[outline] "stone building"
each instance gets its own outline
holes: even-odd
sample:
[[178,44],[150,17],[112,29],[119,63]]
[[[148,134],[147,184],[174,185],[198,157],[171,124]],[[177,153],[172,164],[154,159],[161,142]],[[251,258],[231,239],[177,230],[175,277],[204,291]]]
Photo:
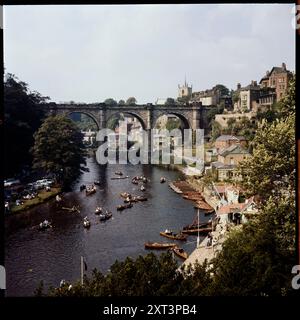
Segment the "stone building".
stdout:
[[247,139],[242,136],[224,135],[222,135],[218,137],[215,142],[215,148],[218,154],[219,153],[223,151],[221,150],[224,150],[229,147],[233,145],[242,145],[242,147],[247,147]]
[[218,181],[225,181],[230,180],[235,181],[239,181],[243,178],[238,174],[237,169],[237,165],[242,161],[247,158],[251,156],[249,152],[240,145],[231,145],[231,146],[221,151],[218,155],[218,161],[212,162],[211,167],[212,172],[216,172]]
[[218,161],[224,164],[229,165],[236,165],[243,160],[249,157],[250,156],[249,152],[240,145],[233,144],[227,148],[221,151],[218,155]]
[[235,103],[234,107],[234,111],[239,112],[249,112],[253,110],[254,106],[260,95],[260,92],[261,88],[257,83],[256,81],[252,81],[250,82],[252,83],[245,87],[241,87],[239,83],[237,86],[237,91],[239,95],[239,100]]
[[179,84],[178,87],[178,97],[180,98],[184,97],[188,97],[188,98],[192,97],[192,86],[189,86],[187,82],[186,83],[186,79],[184,85],[180,86]]
[[263,88],[274,88],[276,93],[276,98],[278,102],[286,93],[288,88],[289,81],[292,77],[292,75],[293,75],[291,71],[287,70],[286,65],[285,63],[282,63],[281,67],[273,67],[270,72],[268,70],[266,73],[260,81],[259,83],[262,89]]
[[220,114],[216,114],[215,117],[215,121],[219,123],[222,128],[226,128],[228,123],[229,118],[230,119],[234,119],[237,121],[239,121],[243,119],[244,117],[248,119],[252,122],[255,123],[256,119],[256,113],[253,111],[245,113],[235,112],[237,113],[230,113],[224,114],[226,113]]
[[191,101],[194,102],[201,102],[203,106],[215,106],[219,104],[221,99],[221,94],[219,90],[215,87],[211,88],[213,89],[210,89],[202,91],[192,93],[192,96]]

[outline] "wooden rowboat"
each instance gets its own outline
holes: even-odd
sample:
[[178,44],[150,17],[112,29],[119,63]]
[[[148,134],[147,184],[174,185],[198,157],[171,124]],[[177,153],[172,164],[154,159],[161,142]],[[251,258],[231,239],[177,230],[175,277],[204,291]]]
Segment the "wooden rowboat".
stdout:
[[185,260],[189,257],[188,256],[187,252],[185,252],[182,248],[176,247],[172,247],[174,248],[169,249],[173,252],[179,257]]
[[96,188],[95,187],[91,189],[86,189],[86,196],[92,195],[92,194],[96,193]]
[[181,233],[177,234],[174,233],[170,231],[166,230],[165,232],[160,232],[160,235],[165,237],[168,238],[176,240],[186,241],[187,240],[187,236]]
[[147,242],[144,245],[146,250],[147,249],[158,249],[158,250],[162,249],[166,249],[171,248],[176,246],[176,244],[174,243],[165,243],[151,242]]
[[127,203],[129,204],[119,205],[117,206],[117,210],[120,211],[125,210],[123,209],[131,208],[133,206],[132,203]]
[[188,229],[184,229],[183,228],[182,233],[187,234],[198,234],[199,231],[199,234],[206,234],[210,232],[212,232],[212,228],[211,227],[205,228],[199,228],[195,227],[195,228]]

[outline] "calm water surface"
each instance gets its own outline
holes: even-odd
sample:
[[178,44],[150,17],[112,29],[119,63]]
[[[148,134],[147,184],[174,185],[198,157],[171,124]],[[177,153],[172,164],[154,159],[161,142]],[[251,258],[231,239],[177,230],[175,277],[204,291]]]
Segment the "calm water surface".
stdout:
[[[177,231],[187,224],[191,223],[196,214],[191,202],[183,199],[168,187],[168,182],[181,178],[180,173],[149,165],[109,165],[105,167],[97,165],[94,157],[87,158],[87,165],[90,171],[83,174],[72,192],[64,194],[63,206],[80,205],[80,214],[70,213],[60,209],[58,205],[52,200],[17,216],[11,216],[6,219],[5,253],[6,257],[7,285],[6,296],[31,296],[42,279],[45,286],[58,286],[62,278],[72,282],[80,278],[80,256],[84,256],[88,266],[87,275],[94,267],[105,273],[116,259],[123,260],[128,256],[135,258],[139,255],[144,255],[148,253],[144,248],[144,242],[149,241],[169,242],[167,238],[160,237],[159,232],[167,228]],[[133,208],[118,212],[115,207],[123,202],[119,194],[124,191],[136,194],[144,194],[148,197],[148,201],[133,204]],[[78,189],[81,184],[91,183],[95,180],[100,180],[102,184],[98,188],[97,193],[88,197]],[[97,205],[112,210],[113,218],[105,222],[100,222],[94,212]],[[131,183],[131,177],[143,174],[151,180],[146,185],[146,192],[141,192],[138,186]],[[196,236],[189,236],[188,242],[178,242],[188,253],[192,252],[196,244]],[[54,228],[44,231],[37,231],[36,226],[45,219],[51,220]],[[116,170],[120,170],[130,178],[121,180],[110,180]],[[83,228],[82,221],[85,216],[89,218],[92,224],[89,230]],[[164,176],[168,179],[165,184],[160,183],[160,176]],[[201,214],[201,219],[204,221],[208,219]]]

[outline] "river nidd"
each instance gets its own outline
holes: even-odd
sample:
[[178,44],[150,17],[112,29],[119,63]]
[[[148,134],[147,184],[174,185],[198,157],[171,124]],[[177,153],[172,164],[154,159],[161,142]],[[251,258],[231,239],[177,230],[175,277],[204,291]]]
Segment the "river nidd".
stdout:
[[[83,256],[87,265],[87,276],[96,268],[105,274],[116,259],[122,261],[128,256],[135,258],[139,255],[144,255],[148,253],[144,248],[144,243],[148,241],[171,242],[158,234],[167,228],[177,232],[184,226],[192,222],[196,214],[192,202],[185,200],[169,188],[168,183],[182,177],[181,173],[150,165],[113,165],[101,166],[97,164],[94,157],[89,157],[86,162],[90,172],[83,173],[71,192],[63,194],[63,206],[70,207],[77,204],[80,208],[80,213],[72,213],[61,209],[54,199],[22,213],[7,217],[6,222],[5,249],[5,262],[7,275],[7,296],[32,296],[42,279],[46,289],[50,286],[59,286],[60,280],[73,281],[80,279],[80,257]],[[132,208],[121,211],[116,211],[116,206],[123,203],[120,192],[127,192],[146,196],[149,201],[134,203]],[[113,213],[113,218],[101,223],[95,212],[97,205],[109,210]],[[90,184],[99,179],[100,183],[95,194],[88,196],[78,188],[82,184]],[[137,185],[132,184],[131,177],[144,175],[151,181],[146,184],[146,191],[142,192]],[[180,246],[190,253],[196,248],[196,236],[189,236],[187,242],[179,242]],[[43,231],[39,231],[37,225],[46,219],[51,220],[53,228]],[[115,171],[122,171],[129,179],[111,180],[115,176]],[[92,223],[90,229],[85,229],[82,222],[86,215]],[[166,177],[167,183],[160,183],[160,176]],[[208,220],[202,213],[199,219]]]

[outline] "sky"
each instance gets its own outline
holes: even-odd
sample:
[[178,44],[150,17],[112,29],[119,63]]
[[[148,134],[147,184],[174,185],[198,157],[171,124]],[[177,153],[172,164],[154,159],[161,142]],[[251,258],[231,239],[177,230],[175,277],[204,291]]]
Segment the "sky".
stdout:
[[102,102],[109,97],[118,100],[134,96],[138,103],[155,103],[157,98],[177,97],[179,84],[183,84],[186,77],[188,83],[193,85],[193,92],[209,89],[220,83],[234,90],[239,81],[244,87],[254,80],[259,81],[266,71],[285,62],[289,70],[295,71],[295,32],[292,26],[292,4],[251,5],[239,4],[209,4],[178,4],[176,5],[129,5],[25,6],[4,6],[4,61],[5,71],[14,74],[21,80],[28,83],[30,90],[38,92],[56,102],[71,101],[91,103]]

